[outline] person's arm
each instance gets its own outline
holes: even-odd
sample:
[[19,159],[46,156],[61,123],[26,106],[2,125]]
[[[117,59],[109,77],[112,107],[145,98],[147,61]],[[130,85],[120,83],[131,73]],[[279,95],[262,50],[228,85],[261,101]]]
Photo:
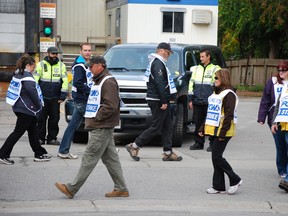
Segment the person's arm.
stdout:
[[35,73],[34,71],[33,76],[36,82],[39,83],[39,79],[40,80],[42,76],[42,71],[43,73],[41,63],[43,61],[41,61],[37,63]]
[[77,89],[77,92],[79,92],[83,94],[89,95],[90,91],[90,89],[87,85],[87,81],[86,72],[82,66],[81,65],[74,67],[73,83],[73,87],[74,85]]
[[61,71],[62,73],[62,79],[61,94],[59,99],[60,101],[64,101],[66,98],[68,94],[68,86],[69,86],[67,73],[65,64],[59,64],[62,65]]
[[223,102],[223,106],[222,104],[224,111],[224,118],[223,122],[222,127],[219,134],[219,139],[224,139],[226,136],[227,131],[229,130],[231,126],[231,122],[233,121],[234,116],[234,112],[236,103],[236,99],[235,95],[231,92],[230,92],[224,97]]
[[27,95],[35,106],[36,106],[36,109],[34,110],[39,110],[41,107],[42,106],[40,101],[38,93],[36,87],[36,83],[33,81],[22,81],[22,88],[26,90],[27,94]]
[[258,116],[258,123],[263,124],[265,123],[265,120],[267,116],[269,111],[273,105],[274,104],[271,104],[272,99],[270,98],[272,97],[271,93],[273,89],[270,88],[274,88],[272,80],[270,80],[272,79],[268,80],[265,86],[261,100],[259,107]]
[[120,105],[120,101],[118,85],[115,79],[116,78],[109,78],[103,83],[101,91],[101,105],[96,115],[95,120],[98,121],[103,121],[107,119],[116,112],[118,111]]
[[166,87],[167,82],[165,79],[165,78],[167,79],[167,76],[166,69],[163,63],[159,60],[158,61],[154,60],[154,61],[152,64],[151,71],[151,75],[154,77],[151,79],[154,79],[154,84],[157,86],[158,92],[160,96],[160,102],[163,104],[167,104],[168,102],[165,89]]

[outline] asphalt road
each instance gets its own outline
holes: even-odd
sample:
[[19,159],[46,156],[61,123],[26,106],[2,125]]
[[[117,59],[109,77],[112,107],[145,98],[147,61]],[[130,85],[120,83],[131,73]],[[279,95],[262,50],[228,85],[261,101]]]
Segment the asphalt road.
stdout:
[[[49,215],[72,216],[81,215],[85,216],[96,215],[143,215],[168,216],[177,215],[215,216],[215,214],[223,216],[238,215],[250,216],[267,215],[288,215],[288,194],[277,187],[281,177],[277,175],[275,163],[275,149],[272,136],[267,125],[262,127],[256,122],[259,103],[259,98],[240,98],[238,113],[237,135],[229,142],[224,155],[235,171],[243,180],[243,184],[235,195],[220,194],[212,195],[206,194],[206,189],[211,187],[212,175],[213,170],[211,160],[211,154],[205,150],[190,151],[189,147],[193,142],[193,135],[186,135],[182,148],[174,148],[175,152],[183,156],[183,162],[165,162],[161,160],[162,149],[155,139],[151,145],[140,150],[141,161],[137,162],[132,160],[125,149],[124,145],[118,145],[120,158],[131,197],[125,198],[105,198],[104,194],[113,189],[112,181],[104,165],[100,162],[85,184],[72,200],[65,197],[54,186],[54,182],[59,181],[65,183],[72,181],[78,171],[85,144],[72,144],[71,152],[77,154],[81,157],[76,160],[64,160],[57,158],[57,146],[44,145],[46,149],[53,157],[51,161],[39,163],[33,162],[33,153],[29,145],[26,133],[15,146],[11,156],[16,165],[11,166],[0,164],[0,216],[22,215],[27,216]],[[7,137],[13,130],[16,119],[10,107],[0,98],[0,145],[2,145]],[[62,137],[66,125],[63,114],[61,117],[59,139]],[[117,140],[124,143],[130,138],[126,135],[116,135]],[[227,189],[229,183],[227,178],[226,181]]]

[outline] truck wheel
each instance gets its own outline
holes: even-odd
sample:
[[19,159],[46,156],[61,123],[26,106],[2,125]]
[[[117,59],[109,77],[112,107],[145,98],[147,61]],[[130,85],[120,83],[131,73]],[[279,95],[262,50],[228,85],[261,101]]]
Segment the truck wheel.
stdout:
[[184,122],[184,111],[183,104],[179,103],[177,106],[177,108],[176,115],[174,117],[176,118],[174,122],[174,129],[172,139],[172,143],[173,147],[181,147],[183,142],[183,138]]
[[88,132],[84,131],[76,131],[74,132],[73,141],[75,143],[86,143],[87,145],[88,139]]

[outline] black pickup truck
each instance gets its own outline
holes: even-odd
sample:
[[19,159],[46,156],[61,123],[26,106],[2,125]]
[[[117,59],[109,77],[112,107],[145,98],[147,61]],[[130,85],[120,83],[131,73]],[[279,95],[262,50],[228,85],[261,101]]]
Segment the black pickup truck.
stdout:
[[[107,67],[110,72],[116,79],[120,88],[120,95],[125,105],[120,107],[120,119],[119,126],[115,128],[115,132],[136,133],[140,133],[148,127],[151,123],[151,113],[146,101],[146,83],[143,79],[144,74],[149,62],[148,55],[155,52],[157,45],[156,43],[136,43],[134,44],[126,44],[116,45],[107,50],[103,55],[107,62]],[[167,64],[170,71],[174,79],[177,89],[177,95],[176,100],[171,102],[171,108],[173,127],[174,127],[172,141],[174,147],[181,147],[183,140],[183,136],[189,129],[193,122],[192,115],[193,110],[189,110],[188,105],[188,87],[191,74],[190,67],[200,64],[200,51],[203,49],[209,49],[211,52],[212,62],[222,68],[226,66],[221,50],[217,46],[207,45],[170,44],[174,53],[169,57]],[[73,142],[87,142],[88,136],[81,126],[78,131],[74,134]],[[73,110],[73,104],[71,100],[68,100],[65,105],[66,109],[66,119],[68,122]]]

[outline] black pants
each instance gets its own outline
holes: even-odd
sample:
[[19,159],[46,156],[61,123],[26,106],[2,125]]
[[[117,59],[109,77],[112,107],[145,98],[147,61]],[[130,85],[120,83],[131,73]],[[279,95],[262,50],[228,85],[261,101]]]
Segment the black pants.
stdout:
[[140,147],[148,143],[151,139],[157,135],[161,134],[163,150],[166,151],[170,151],[172,148],[172,134],[173,136],[171,118],[169,104],[166,110],[162,110],[159,108],[163,105],[158,101],[151,101],[149,100],[147,101],[152,113],[152,123],[150,127],[144,131],[141,135],[136,138],[135,143]]
[[47,154],[47,151],[40,145],[39,141],[37,123],[37,118],[26,114],[20,113],[15,113],[18,118],[17,117],[16,125],[14,130],[8,137],[3,145],[0,150],[0,158],[10,158],[10,155],[14,146],[26,131],[28,132],[28,136],[30,145],[34,153],[35,157],[40,156],[44,154]]
[[193,103],[193,118],[195,125],[195,133],[194,138],[195,142],[200,143],[198,144],[204,145],[205,141],[205,136],[201,137],[198,134],[199,129],[203,123],[204,123],[206,118],[208,105],[194,105]]
[[228,177],[230,182],[230,186],[233,186],[237,184],[241,180],[239,176],[235,173],[230,165],[226,160],[226,159],[222,157],[224,151],[231,137],[226,137],[224,141],[219,141],[218,137],[213,136],[211,138],[212,158],[213,168],[214,166],[213,182],[212,184],[214,189],[215,189],[219,191],[225,191],[225,178],[224,173],[226,173]]
[[[58,103],[58,99],[44,99],[44,106],[42,110],[41,114],[38,120],[39,138],[44,141],[46,138],[48,142],[55,139],[56,139],[59,132],[59,128],[58,124],[60,119],[60,103]],[[48,128],[47,138],[46,135],[47,129],[45,128]],[[48,127],[47,124],[47,120],[48,122]]]

